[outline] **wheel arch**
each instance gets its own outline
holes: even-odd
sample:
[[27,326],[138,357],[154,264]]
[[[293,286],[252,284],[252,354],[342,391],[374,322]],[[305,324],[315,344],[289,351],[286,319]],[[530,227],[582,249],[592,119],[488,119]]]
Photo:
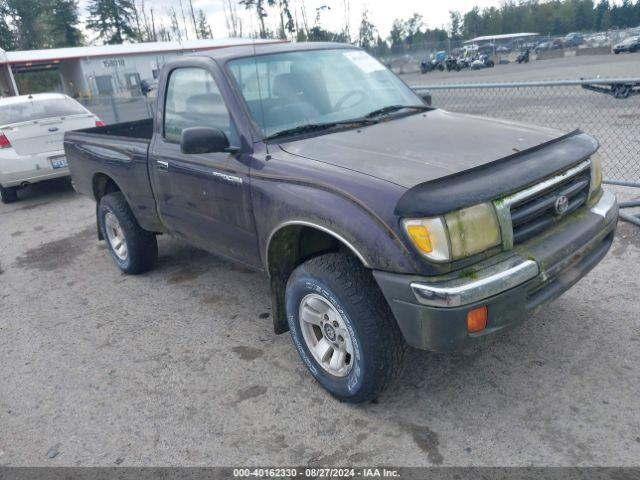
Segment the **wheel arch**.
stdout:
[[100,203],[101,198],[110,193],[119,192],[124,193],[115,180],[110,176],[102,172],[94,173],[92,180],[92,188],[93,196],[96,202],[96,220],[97,236],[99,240],[104,240],[104,236],[100,226],[98,218]]
[[303,220],[289,220],[278,225],[270,234],[267,241],[265,251],[265,264],[270,283],[272,310],[272,315],[275,333],[280,334],[289,331],[284,303],[287,282],[294,269],[304,262],[316,256],[331,252],[341,251],[355,257],[365,268],[371,268],[370,263],[358,248],[343,235],[327,227],[314,222]]
[[99,172],[94,174],[92,181],[92,189],[94,198],[97,203],[104,195],[122,190],[115,180],[110,176],[101,172]]

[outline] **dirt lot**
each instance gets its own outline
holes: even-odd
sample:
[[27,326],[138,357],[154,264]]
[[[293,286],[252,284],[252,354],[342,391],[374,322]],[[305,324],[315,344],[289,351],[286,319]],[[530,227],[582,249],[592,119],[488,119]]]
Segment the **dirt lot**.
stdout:
[[621,78],[640,77],[640,53],[632,54],[579,56],[535,61],[525,64],[512,63],[505,65],[497,65],[493,68],[472,71],[466,70],[459,72],[431,72],[423,75],[419,73],[402,75],[403,80],[412,85],[433,84],[509,82],[526,81],[580,79],[578,78],[614,77]]
[[66,182],[57,182],[28,190],[20,202],[0,209],[0,465],[230,465],[263,464],[508,465],[640,465],[640,317],[638,313],[638,267],[640,260],[640,230],[622,225],[611,253],[587,278],[525,325],[482,348],[451,356],[411,351],[405,372],[398,385],[373,404],[353,406],[337,403],[310,378],[286,335],[273,336],[266,282],[262,275],[239,268],[166,236],[160,239],[160,264],[154,272],[138,277],[120,275],[102,244],[95,240],[94,205],[90,200],[76,195]]

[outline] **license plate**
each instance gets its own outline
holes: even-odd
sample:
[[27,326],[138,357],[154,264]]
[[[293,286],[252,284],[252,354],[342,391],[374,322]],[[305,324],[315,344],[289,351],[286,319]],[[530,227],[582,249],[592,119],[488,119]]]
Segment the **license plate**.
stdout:
[[67,160],[65,156],[61,156],[59,157],[51,157],[50,160],[53,169],[55,169],[64,168],[68,166]]

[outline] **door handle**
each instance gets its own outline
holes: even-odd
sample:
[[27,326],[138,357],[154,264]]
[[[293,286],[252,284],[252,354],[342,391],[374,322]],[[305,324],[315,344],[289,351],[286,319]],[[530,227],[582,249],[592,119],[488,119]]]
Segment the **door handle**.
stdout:
[[156,160],[156,165],[157,169],[164,172],[168,172],[169,168],[169,163],[165,161],[160,160]]

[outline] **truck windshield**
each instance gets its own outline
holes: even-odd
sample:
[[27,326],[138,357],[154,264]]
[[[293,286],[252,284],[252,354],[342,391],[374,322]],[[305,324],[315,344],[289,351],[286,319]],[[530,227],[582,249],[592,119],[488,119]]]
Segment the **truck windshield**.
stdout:
[[261,128],[263,135],[267,137],[302,126],[342,122],[365,117],[373,112],[406,112],[400,107],[425,107],[419,97],[382,64],[363,51],[352,49],[328,49],[280,53],[240,59],[229,62],[229,68],[238,85],[255,123]]

